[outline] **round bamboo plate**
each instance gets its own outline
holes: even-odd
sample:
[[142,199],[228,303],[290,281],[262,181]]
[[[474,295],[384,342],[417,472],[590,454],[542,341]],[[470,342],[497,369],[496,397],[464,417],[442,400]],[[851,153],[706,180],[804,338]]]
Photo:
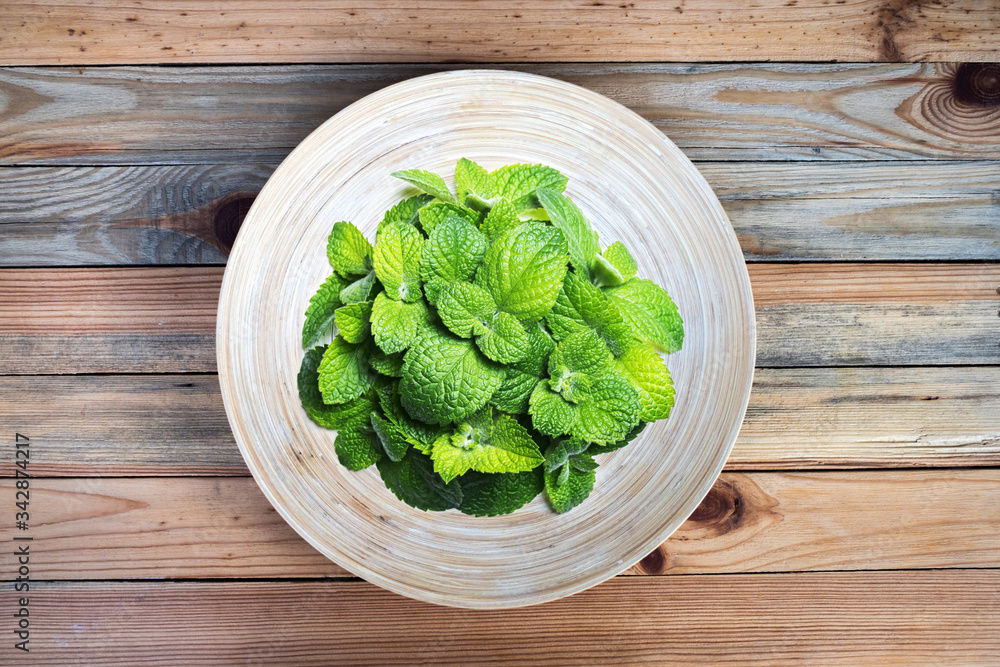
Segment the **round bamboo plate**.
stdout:
[[[650,123],[618,103],[574,85],[534,75],[494,70],[471,70],[428,75],[391,86],[350,105],[307,137],[278,168],[253,204],[231,253],[221,292],[217,330],[218,368],[227,414],[242,453],[259,486],[283,518],[313,546],[350,572],[395,592],[428,602],[468,608],[504,608],[540,603],[581,591],[629,568],[666,539],[698,505],[716,479],[736,438],[748,400],[755,357],[755,321],[748,275],[734,232],[710,187],[680,150]],[[671,418],[649,426],[632,445],[603,457],[591,498],[564,516],[553,513],[542,496],[512,515],[480,519],[452,511],[429,514],[404,505],[386,489],[374,468],[352,473],[339,465],[333,447],[335,433],[312,424],[299,403],[295,380],[303,354],[300,339],[307,301],[330,271],[325,254],[326,238],[334,221],[352,220],[371,240],[384,211],[412,189],[389,173],[406,168],[430,169],[447,176],[463,155],[491,169],[515,162],[545,163],[569,177],[568,193],[593,222],[604,246],[621,239],[638,260],[639,274],[668,288],[686,322],[684,349],[666,358],[678,392]]]

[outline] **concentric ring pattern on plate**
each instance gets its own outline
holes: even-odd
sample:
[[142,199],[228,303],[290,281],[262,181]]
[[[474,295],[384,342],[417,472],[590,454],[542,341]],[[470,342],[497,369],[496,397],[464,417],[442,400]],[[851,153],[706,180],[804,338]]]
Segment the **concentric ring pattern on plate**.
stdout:
[[[433,74],[390,86],[351,105],[316,130],[293,151],[264,187],[243,225],[226,269],[219,309],[216,350],[226,410],[242,454],[261,489],[284,519],[318,550],[357,576],[401,594],[434,603],[473,608],[512,607],[544,602],[586,589],[630,567],[675,531],[709,491],[732,447],[746,408],[752,376],[755,345],[753,305],[747,271],[732,228],[711,189],[686,157],[652,125],[620,104],[575,85],[533,75],[488,69]],[[604,246],[621,239],[637,258],[640,275],[665,286],[679,305],[687,333],[683,350],[666,358],[678,391],[671,418],[652,425],[631,446],[603,457],[592,496],[565,516],[552,513],[542,497],[509,516],[475,519],[455,511],[427,513],[405,506],[386,489],[374,468],[352,473],[339,465],[333,447],[335,433],[313,425],[299,404],[295,379],[303,354],[299,339],[308,298],[331,271],[325,256],[325,240],[334,221],[351,220],[372,240],[382,212],[412,190],[389,174],[399,169],[422,168],[449,175],[461,156],[491,168],[518,162],[544,163],[557,168],[569,177],[568,193],[592,220]]]

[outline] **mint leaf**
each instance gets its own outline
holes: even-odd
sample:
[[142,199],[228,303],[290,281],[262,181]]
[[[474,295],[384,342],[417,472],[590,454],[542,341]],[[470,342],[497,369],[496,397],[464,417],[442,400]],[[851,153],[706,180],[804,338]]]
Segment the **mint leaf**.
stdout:
[[371,311],[371,330],[376,345],[386,354],[398,353],[409,347],[416,339],[421,328],[427,324],[427,310],[422,300],[409,303],[388,298],[383,291],[374,300]]
[[335,319],[339,334],[343,339],[350,343],[359,343],[370,335],[370,315],[372,307],[372,301],[363,302],[345,305],[335,310]]
[[594,285],[572,272],[568,272],[551,311],[546,317],[546,321],[557,340],[561,340],[574,333],[587,329],[592,329],[597,332],[615,355],[620,355],[631,346],[634,335],[632,328],[628,325],[617,303]]
[[442,511],[460,506],[462,502],[462,489],[457,479],[447,484],[433,471],[433,464],[426,455],[411,449],[401,461],[394,462],[387,458],[383,458],[377,462],[378,469],[384,482],[397,498],[411,506],[426,511]]
[[464,338],[470,338],[475,333],[481,333],[484,329],[483,319],[495,312],[496,305],[489,293],[482,288],[470,283],[456,282],[443,289],[440,293],[437,305],[439,317],[444,325],[454,334]]
[[339,430],[365,424],[374,403],[367,395],[363,395],[349,402],[336,405],[325,405],[318,385],[319,381],[318,368],[327,346],[321,346],[306,351],[297,378],[297,383],[300,400],[310,418],[319,425],[326,428]]
[[415,225],[419,220],[419,210],[434,200],[432,195],[424,194],[420,194],[405,199],[398,203],[387,211],[379,225],[377,230],[377,234],[381,232],[385,226],[396,222],[408,225]]
[[529,398],[529,411],[534,428],[544,434],[552,436],[569,435],[579,421],[578,407],[565,401],[560,393],[555,392],[550,389],[548,381],[542,381],[537,383]]
[[345,429],[338,432],[334,445],[339,462],[349,469],[355,471],[364,469],[380,461],[383,456],[381,449],[376,443],[374,436],[370,430],[364,431],[353,429]]
[[[398,378],[402,377],[403,355],[401,352],[388,354],[379,349],[374,351],[369,357],[368,361],[370,366],[378,373],[385,376]],[[403,302],[393,302],[391,303],[398,304]]]
[[490,315],[488,319],[482,323],[476,338],[477,344],[482,352],[491,360],[505,364],[510,364],[522,360],[528,352],[530,343],[528,336],[523,326],[514,316],[501,310]]
[[559,192],[564,191],[567,184],[567,178],[553,168],[540,165],[516,164],[502,167],[491,173],[495,193],[509,200],[517,211],[521,211],[538,207],[537,200],[534,195],[537,188],[546,188]]
[[568,245],[570,261],[576,272],[588,278],[591,274],[591,267],[600,251],[598,236],[580,209],[567,197],[559,192],[539,187],[536,192],[538,198],[553,224],[562,231]]
[[558,470],[569,463],[572,458],[584,454],[587,450],[590,443],[584,441],[577,438],[557,440],[546,450],[545,455],[544,469],[546,473]]
[[316,293],[310,300],[310,304],[306,311],[302,334],[302,342],[304,349],[314,345],[325,335],[331,331],[334,322],[336,309],[341,305],[339,295],[346,283],[335,273],[329,276]]
[[401,430],[393,423],[382,418],[375,412],[371,412],[370,417],[371,428],[377,440],[390,460],[396,462],[401,461],[410,446]]
[[562,233],[557,229],[540,222],[528,222],[508,231],[487,250],[483,263],[476,275],[476,283],[487,289],[500,309],[513,315],[526,324],[533,323],[548,313],[554,303],[566,272],[566,245]]
[[474,162],[462,157],[456,165],[455,178],[457,200],[464,204],[468,195],[473,193],[481,198],[486,199],[493,197],[493,183],[488,171]]
[[574,373],[579,373],[594,377],[602,376],[611,366],[613,356],[598,334],[594,330],[584,329],[568,337],[559,343],[551,354],[548,361],[549,374],[553,376],[557,374]]
[[468,208],[454,204],[437,201],[426,206],[420,210],[419,217],[420,224],[426,234],[430,235],[444,220],[455,217],[465,220],[475,228],[479,225],[480,214]]
[[371,270],[371,245],[361,232],[352,223],[342,221],[334,224],[333,228],[328,238],[327,253],[330,264],[338,274],[345,278],[364,274]]
[[637,271],[637,263],[623,243],[616,241],[604,251],[603,256],[598,257],[608,268],[607,277],[601,278],[609,282],[602,283],[613,286],[629,280],[635,276]]
[[431,444],[444,432],[440,427],[429,425],[411,418],[402,405],[399,390],[399,382],[394,382],[390,384],[383,384],[378,390],[379,405],[382,409],[385,418],[394,425],[402,435],[405,440],[425,453],[429,453]]
[[390,298],[410,302],[420,299],[422,295],[420,288],[420,263],[424,237],[415,227],[398,223],[394,223],[385,227],[378,236],[374,250],[374,266],[377,277]]
[[462,486],[463,498],[459,508],[463,513],[478,516],[495,516],[512,513],[534,499],[544,488],[543,474],[540,467],[532,470],[516,473],[504,473],[486,474],[473,471],[469,472],[458,480]]
[[616,374],[609,374],[593,380],[588,399],[579,404],[579,420],[572,430],[572,435],[599,444],[606,444],[623,438],[639,423],[640,402],[638,393],[626,379]]
[[527,413],[529,406],[529,397],[546,371],[548,358],[554,347],[553,341],[540,323],[536,323],[527,329],[528,348],[525,358],[508,367],[504,380],[491,399],[491,403],[499,409],[512,414]]
[[600,445],[591,443],[586,452],[593,456],[610,452],[621,448],[632,442],[643,430],[647,422],[640,421],[624,438],[615,442],[604,445]]
[[[446,482],[471,470],[490,473],[517,472],[533,469],[544,461],[538,447],[526,429],[509,416],[501,414],[494,423],[489,417],[481,417],[478,424],[474,422],[462,422],[451,437],[443,436],[434,442],[431,454],[435,469]],[[488,416],[493,410],[488,407],[481,413]]]
[[428,171],[415,169],[394,172],[391,176],[404,180],[419,189],[445,202],[456,203],[455,197],[450,192],[447,185],[441,176]]
[[547,473],[544,477],[547,497],[553,509],[559,513],[565,513],[582,503],[591,493],[595,483],[596,475],[594,470],[582,471],[570,466],[566,466],[559,470]]
[[444,424],[464,419],[484,406],[503,380],[505,369],[485,358],[471,341],[455,338],[448,334],[438,333],[421,337],[407,352],[404,358],[403,376],[400,387],[403,406],[412,417],[428,423]]
[[340,300],[342,304],[360,303],[372,300],[374,289],[376,285],[376,279],[374,271],[370,272],[345,287],[340,293]]
[[671,376],[663,360],[650,344],[641,344],[633,347],[617,360],[617,367],[639,392],[641,408],[639,416],[641,420],[649,422],[667,418],[674,403],[674,388]]
[[351,344],[338,335],[326,349],[318,368],[318,384],[324,402],[328,404],[347,403],[369,390],[374,383],[375,375],[367,363],[368,347],[364,344]]
[[680,349],[683,343],[683,323],[677,307],[664,289],[650,280],[634,278],[623,284],[615,287],[605,288],[605,292],[619,307],[622,314],[638,339],[651,343],[662,352],[671,353]]
[[441,290],[448,284],[472,279],[487,250],[488,245],[486,237],[467,220],[454,216],[449,216],[435,226],[422,250],[421,261],[421,274],[427,286],[426,291],[428,301],[432,304],[436,304]]
[[490,241],[494,241],[508,231],[522,224],[522,221],[511,203],[506,199],[501,199],[495,203],[481,225],[480,230],[487,236]]

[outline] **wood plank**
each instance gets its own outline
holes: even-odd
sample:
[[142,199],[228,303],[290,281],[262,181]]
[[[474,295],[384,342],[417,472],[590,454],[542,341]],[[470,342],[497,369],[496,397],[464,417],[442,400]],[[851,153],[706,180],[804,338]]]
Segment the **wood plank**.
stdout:
[[[975,470],[909,470],[796,473],[724,473],[699,508],[676,534],[632,569],[633,574],[693,574],[785,571],[1000,567],[1000,470]],[[33,546],[44,555],[31,570],[39,579],[85,579],[346,576],[346,572],[317,552],[278,516],[251,478],[97,478],[31,479],[29,511]],[[16,570],[13,550],[0,556],[1,576],[10,580]],[[13,497],[14,479],[0,480],[4,497]]]
[[[211,375],[162,375],[0,376],[0,422],[8,429],[28,436],[37,446],[32,448],[31,475],[44,476],[250,475],[235,443],[224,409],[217,376]],[[3,464],[3,475],[14,476],[13,461]]]
[[[996,315],[999,304],[1000,266],[989,264],[753,264],[748,266],[755,299],[758,330],[757,364],[763,367],[884,365],[943,365],[996,364],[1000,358]],[[218,267],[0,269],[0,357],[5,360],[2,374],[41,374],[95,372],[214,372],[214,327],[222,269]]]
[[698,0],[677,5],[673,0],[646,0],[640,3],[562,2],[533,3],[522,0],[497,5],[439,0],[404,6],[386,0],[360,5],[342,0],[286,3],[280,7],[258,0],[223,0],[206,7],[168,0],[157,0],[127,7],[111,1],[71,7],[50,0],[17,0],[3,4],[0,23],[8,27],[0,44],[1,64],[51,65],[66,64],[257,62],[593,61],[736,60],[940,61],[995,60],[1000,52],[1000,21],[988,3],[883,4],[870,0],[823,4],[813,1],[764,0],[753,5],[734,5],[716,0]]
[[[617,100],[646,117],[693,159],[723,160],[997,159],[1000,154],[1000,103],[996,65],[931,64],[830,65],[772,64],[743,65],[569,64],[503,66],[571,81]],[[312,130],[349,103],[399,80],[461,66],[382,65],[378,66],[170,67],[0,69],[0,90],[8,102],[0,116],[0,165],[102,165],[250,162],[277,163]]]
[[[1000,220],[995,193],[1000,190],[1000,162],[873,162],[843,163],[773,163],[711,162],[698,165],[722,201],[748,260],[1000,260]],[[273,170],[273,165],[227,165],[223,164],[133,167],[35,167],[0,169],[0,266],[163,264],[224,264],[241,216]]]
[[[745,419],[726,470],[979,466],[1000,466],[1000,371],[1000,367],[757,369]],[[31,468],[35,476],[100,476],[249,475],[229,429],[215,375],[156,375],[0,376],[0,421],[9,430],[27,435],[40,445],[33,450]],[[0,475],[13,476],[12,465],[0,465]]]
[[[31,584],[31,653],[17,658],[27,664],[63,666],[69,662],[108,665],[168,663],[223,665],[251,663],[313,665],[345,664],[362,665],[409,664],[507,665],[684,664],[744,665],[752,662],[838,665],[933,664],[991,665],[1000,649],[1000,571],[929,571],[923,572],[821,573],[782,575],[740,575],[646,579],[619,577],[575,596],[536,607],[498,611],[469,611],[435,606],[406,599],[362,582],[87,582]],[[5,613],[14,613],[12,594],[4,597]]]

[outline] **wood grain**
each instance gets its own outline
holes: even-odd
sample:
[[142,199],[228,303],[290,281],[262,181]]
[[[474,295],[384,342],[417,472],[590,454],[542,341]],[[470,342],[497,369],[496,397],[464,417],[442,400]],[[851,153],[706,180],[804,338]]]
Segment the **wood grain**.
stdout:
[[496,5],[438,0],[405,7],[385,0],[364,5],[338,0],[287,3],[280,7],[258,0],[224,0],[208,6],[165,0],[127,6],[109,1],[71,8],[48,0],[20,0],[3,4],[0,23],[7,26],[0,48],[0,64],[36,65],[137,63],[292,62],[544,61],[781,60],[897,61],[904,60],[995,60],[1000,50],[1000,22],[988,3],[881,3],[874,0],[855,0],[844,4],[766,0],[750,6],[737,6],[717,0],[698,0],[677,5],[673,0],[612,3],[562,1],[539,4],[522,0]]
[[[0,376],[0,420],[9,430],[27,435],[38,445],[32,448],[31,473],[36,476],[214,475],[249,475],[229,428],[215,375],[162,375]],[[14,476],[14,459],[4,463],[2,475]]]
[[[502,65],[572,82],[605,95],[635,110],[665,133],[694,160],[735,160],[996,159],[1000,153],[1000,80],[989,66],[945,64],[769,64],[729,65],[627,64],[579,65],[570,64]],[[273,163],[282,160],[309,132],[350,103],[393,83],[432,72],[463,67],[448,65],[353,66],[33,68],[0,70],[0,90],[6,101],[0,112],[0,165],[108,165],[190,163]]]
[[[757,369],[746,417],[725,469],[746,471],[771,469],[984,466],[1000,466],[1000,397],[994,389],[1000,385],[1000,367],[838,368]],[[42,444],[32,450],[31,469],[36,476],[136,476],[248,475],[230,431],[215,375],[156,375],[0,376],[0,422]],[[13,476],[12,460],[0,466],[0,475]]]
[[115,167],[21,168],[0,170],[0,265],[15,266],[129,264],[223,264],[243,218],[229,213],[244,214],[273,169],[273,165],[195,165],[156,167]]
[[[722,202],[748,260],[1000,260],[1000,214],[995,193],[1000,190],[1000,162],[892,162],[872,161],[847,163],[797,162],[780,163],[704,162],[697,165]],[[222,164],[133,167],[32,167],[0,169],[0,266],[163,264],[223,264],[245,209],[259,191],[275,165],[228,165]]]
[[[749,266],[758,323],[758,367],[996,364],[1000,358],[1000,332],[998,324],[1000,268],[991,264],[753,264]],[[222,269],[218,267],[131,267],[78,269],[0,269],[0,358],[4,359],[3,374],[162,372],[214,372],[214,341],[215,314]]]
[[[385,665],[415,663],[473,665],[713,664],[742,666],[753,660],[777,664],[805,663],[831,665],[939,664],[994,665],[1000,642],[1000,575],[997,571],[953,571],[732,575],[646,579],[620,577],[573,597],[537,607],[508,611],[472,612],[428,605],[393,595],[363,582],[81,582],[33,584],[31,595],[32,632],[30,664],[59,666],[76,661],[115,665],[160,662],[207,664]],[[13,595],[3,596],[4,614],[13,613]],[[515,638],[498,628],[518,628]]]
[[[632,568],[631,574],[693,574],[785,571],[997,567],[1000,563],[1000,470],[969,470],[724,473],[697,509],[672,537]],[[189,478],[35,479],[31,482],[30,524],[34,547],[44,554],[31,570],[40,579],[70,579],[311,577],[351,575],[311,547],[274,511],[252,478]],[[10,580],[16,570],[13,550],[0,555],[3,577]],[[0,481],[4,495],[13,496],[13,479]]]

